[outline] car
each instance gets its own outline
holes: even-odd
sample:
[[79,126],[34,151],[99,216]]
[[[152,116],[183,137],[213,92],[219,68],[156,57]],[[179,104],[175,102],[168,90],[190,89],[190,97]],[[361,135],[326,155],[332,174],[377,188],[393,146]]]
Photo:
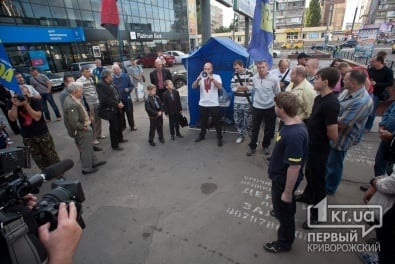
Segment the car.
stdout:
[[176,61],[176,64],[180,64],[182,63],[182,59],[188,57],[188,55],[181,51],[174,50],[170,51],[166,51],[163,53],[174,56]]
[[[48,77],[52,85],[52,91],[59,91],[63,89],[64,88],[63,77],[62,75],[49,72],[45,71],[39,70],[40,73]],[[25,84],[29,84],[31,76],[29,69],[29,67],[18,67],[14,69],[16,70],[16,71],[21,73],[25,80]]]
[[[158,57],[159,56],[155,53],[152,53],[139,58],[138,57],[137,63],[143,67],[154,67],[155,65],[155,61]],[[175,62],[175,57],[171,55],[166,54],[162,54],[162,55],[165,60],[165,66],[172,67]]]
[[172,77],[174,86],[178,89],[185,85],[187,85],[187,74],[186,70],[180,70],[172,73]]
[[303,40],[289,40],[280,47],[283,49],[298,49],[303,48],[304,44]]
[[277,58],[277,57],[281,56],[281,52],[278,50],[274,50],[273,48],[272,52],[272,56],[273,58]]
[[340,48],[345,48],[350,47],[348,48],[353,48],[359,43],[355,40],[348,40],[344,42],[339,45]]
[[329,45],[325,43],[322,43],[318,44],[312,44],[311,48],[312,50],[327,51],[332,51],[336,48],[332,45]]

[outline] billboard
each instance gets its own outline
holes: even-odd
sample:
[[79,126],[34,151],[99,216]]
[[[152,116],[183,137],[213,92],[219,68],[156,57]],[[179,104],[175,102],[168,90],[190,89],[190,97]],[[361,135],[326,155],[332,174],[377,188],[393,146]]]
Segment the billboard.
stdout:
[[256,2],[255,0],[234,0],[233,10],[236,12],[240,13],[247,16],[251,19],[254,17],[254,14]]

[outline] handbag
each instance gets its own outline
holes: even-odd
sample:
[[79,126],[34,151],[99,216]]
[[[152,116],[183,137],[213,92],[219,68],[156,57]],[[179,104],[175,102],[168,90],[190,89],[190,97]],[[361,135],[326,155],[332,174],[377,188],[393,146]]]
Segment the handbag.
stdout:
[[180,113],[179,114],[179,123],[181,127],[185,127],[188,126],[188,119]]

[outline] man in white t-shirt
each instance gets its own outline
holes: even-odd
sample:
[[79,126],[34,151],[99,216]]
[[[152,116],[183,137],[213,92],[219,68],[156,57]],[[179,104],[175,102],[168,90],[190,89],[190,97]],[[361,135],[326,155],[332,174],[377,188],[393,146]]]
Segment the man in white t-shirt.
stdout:
[[271,70],[270,72],[277,77],[278,77],[280,83],[280,87],[281,91],[285,91],[286,88],[289,84],[291,82],[290,77],[291,73],[290,75],[289,61],[286,59],[282,59],[279,61],[278,68]]
[[216,74],[213,74],[213,65],[208,62],[204,64],[203,71],[198,77],[192,84],[193,89],[200,87],[199,113],[200,111],[200,124],[201,130],[199,135],[195,142],[199,142],[205,138],[206,131],[208,127],[209,114],[211,114],[212,118],[217,134],[217,143],[220,148],[223,145],[220,120],[220,110],[218,98],[218,91],[223,89],[222,84],[222,80],[220,76]]

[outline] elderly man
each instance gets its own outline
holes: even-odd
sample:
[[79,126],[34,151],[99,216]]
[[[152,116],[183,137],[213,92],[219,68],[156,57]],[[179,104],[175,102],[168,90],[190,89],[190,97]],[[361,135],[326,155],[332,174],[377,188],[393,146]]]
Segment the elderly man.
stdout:
[[164,82],[167,80],[172,80],[172,76],[169,70],[163,68],[163,63],[161,59],[156,59],[155,62],[155,70],[153,70],[150,74],[150,79],[151,83],[155,85],[157,88],[157,94],[163,103],[163,94],[166,90]]
[[316,75],[319,69],[319,63],[318,59],[309,59],[306,64],[305,68],[307,72],[308,77],[307,78],[309,82],[313,85],[316,78]]
[[289,61],[286,59],[282,59],[279,61],[278,68],[271,70],[271,73],[279,78],[280,86],[281,91],[285,91],[286,87],[289,85],[290,81],[290,76]]
[[127,120],[131,131],[136,131],[137,127],[135,126],[133,104],[131,97],[132,92],[135,88],[131,81],[131,80],[127,74],[123,73],[121,68],[115,63],[112,67],[114,73],[113,76],[113,83],[117,88],[122,101],[124,105],[121,121],[122,129],[126,129],[126,124],[125,115],[126,113]]
[[254,75],[252,79],[253,89],[255,93],[254,96],[252,114],[252,123],[251,140],[249,144],[249,150],[246,154],[247,156],[251,156],[255,154],[257,145],[257,141],[261,124],[264,122],[264,136],[262,142],[263,151],[265,155],[270,155],[269,148],[270,144],[275,132],[275,122],[276,118],[274,98],[277,94],[281,92],[279,84],[278,78],[268,71],[268,65],[266,61],[260,61],[256,63],[258,73]]
[[101,78],[101,74],[104,69],[104,67],[102,65],[102,61],[100,59],[96,59],[95,61],[96,67],[92,72],[93,77],[96,84]]
[[89,106],[90,113],[89,113],[92,119],[93,133],[93,144],[96,145],[100,143],[97,139],[105,139],[105,136],[102,135],[102,126],[101,119],[98,114],[99,101],[94,81],[91,73],[88,67],[83,67],[81,70],[82,76],[76,80],[83,84],[83,94],[85,99]]
[[298,112],[298,116],[305,122],[306,122],[310,115],[312,111],[312,105],[313,107],[314,100],[317,94],[314,90],[313,86],[306,80],[306,74],[307,76],[306,70],[304,66],[298,65],[293,68],[291,72],[291,82],[286,89],[286,91],[289,91],[295,94],[298,98],[300,105]]
[[82,174],[90,174],[98,171],[97,167],[105,164],[105,161],[97,161],[97,160],[93,152],[93,143],[92,145],[93,134],[91,126],[90,127],[91,122],[88,114],[83,104],[82,100],[83,88],[81,83],[76,82],[72,82],[67,88],[70,94],[65,98],[63,106],[64,112],[64,122],[68,133],[70,137],[74,138],[76,145],[80,152],[80,156],[82,168]]
[[127,142],[128,141],[123,139],[121,121],[121,114],[124,107],[121,98],[117,89],[113,83],[113,79],[111,71],[107,70],[103,70],[101,77],[101,81],[97,82],[97,91],[99,98],[100,104],[100,108],[102,109],[106,119],[109,121],[109,127],[111,146],[113,150],[118,151],[124,150],[120,146],[119,148],[119,143]]

